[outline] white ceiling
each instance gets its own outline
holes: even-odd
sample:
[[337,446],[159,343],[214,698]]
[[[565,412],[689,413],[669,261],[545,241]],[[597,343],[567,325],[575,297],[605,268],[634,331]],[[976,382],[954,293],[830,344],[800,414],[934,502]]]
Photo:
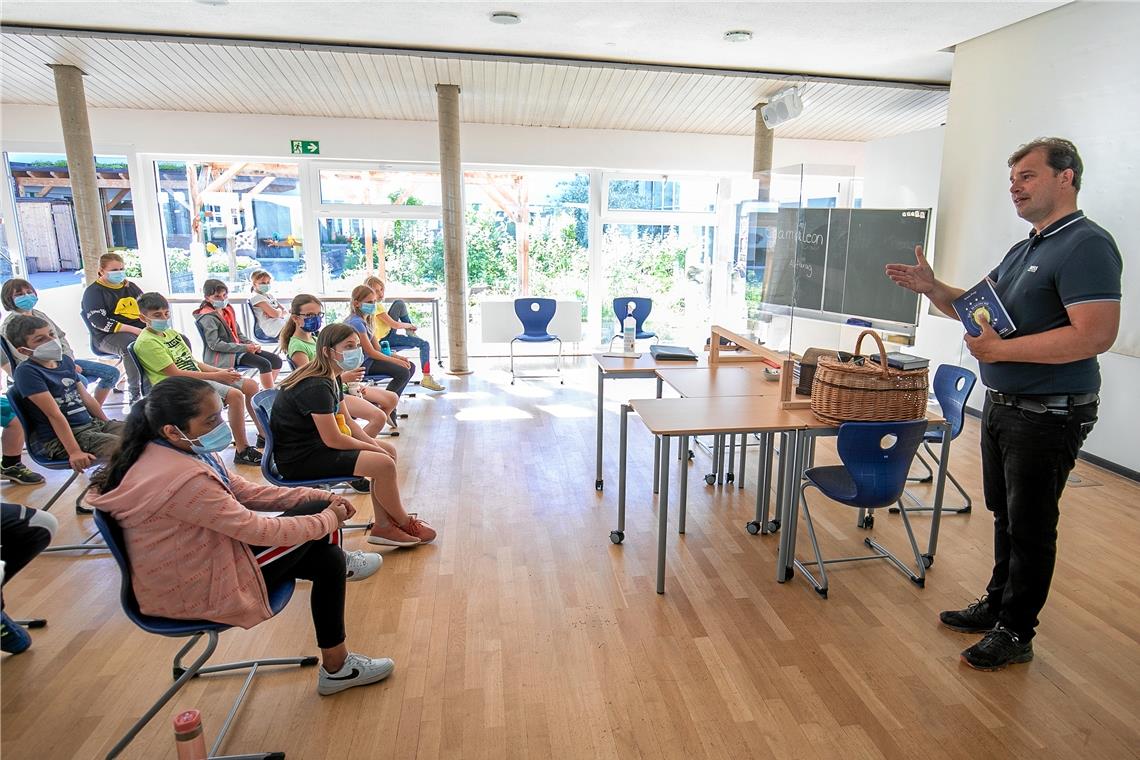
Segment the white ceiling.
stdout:
[[[366,45],[439,50],[508,53],[628,62],[658,63],[893,80],[948,83],[953,57],[943,49],[1066,3],[1060,2],[601,2],[427,2],[419,0],[377,0],[339,2],[232,0],[219,6],[186,0],[111,1],[3,0],[0,17],[5,24]],[[493,25],[487,18],[495,10],[517,11],[523,22],[514,26]],[[750,29],[755,35],[750,42],[733,44],[720,39],[730,29]]]

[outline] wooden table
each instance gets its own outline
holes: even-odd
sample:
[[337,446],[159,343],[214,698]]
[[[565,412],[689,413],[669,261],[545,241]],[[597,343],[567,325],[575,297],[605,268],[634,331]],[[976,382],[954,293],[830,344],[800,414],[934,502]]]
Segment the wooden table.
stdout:
[[[596,353],[592,355],[597,365],[596,467],[595,489],[601,491],[604,487],[603,472],[604,388],[604,380],[612,379],[656,378],[657,383],[656,396],[660,399],[662,391],[662,379],[656,375],[659,369],[677,368],[680,364],[692,368],[704,364],[704,357],[699,358],[697,362],[658,361],[647,350],[636,359],[623,357],[608,357],[603,353]],[[655,455],[655,481],[659,461]],[[655,453],[658,445],[660,441],[655,441]]]

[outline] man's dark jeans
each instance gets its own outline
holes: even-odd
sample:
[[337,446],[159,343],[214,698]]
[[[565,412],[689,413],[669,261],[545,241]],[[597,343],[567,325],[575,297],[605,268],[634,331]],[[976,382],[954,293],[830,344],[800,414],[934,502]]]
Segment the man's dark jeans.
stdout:
[[1038,620],[1037,616],[1046,601],[1055,563],[1060,498],[1081,446],[1097,419],[1097,403],[1074,407],[1069,413],[1034,412],[994,403],[987,398],[984,408],[981,441],[984,490],[987,507],[994,515],[994,543],[995,565],[987,588],[990,609],[997,614],[999,622],[1026,641],[1032,639]]

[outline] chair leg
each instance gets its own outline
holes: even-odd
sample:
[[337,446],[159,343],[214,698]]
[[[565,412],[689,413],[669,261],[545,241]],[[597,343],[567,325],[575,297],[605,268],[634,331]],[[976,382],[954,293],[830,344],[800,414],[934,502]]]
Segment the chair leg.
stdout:
[[[964,506],[954,508],[943,506],[941,510],[943,514],[969,514],[972,510],[972,498],[964,489],[948,468],[945,475],[964,500]],[[907,509],[913,512],[933,512],[933,506],[927,505],[908,491],[904,491],[904,495],[914,501],[916,505]],[[929,444],[924,442],[924,446],[932,459],[938,460]],[[900,501],[900,506],[890,508],[891,515],[897,513],[903,508]],[[917,458],[925,465],[927,464],[920,454],[916,454]],[[919,482],[928,482],[931,478],[919,480]],[[918,480],[909,477],[908,480]]]
[[560,384],[564,384],[564,379],[562,376],[562,362],[563,344],[560,338],[556,338],[558,345],[558,353],[557,366],[556,370],[560,380]]
[[[932,481],[933,477],[933,471],[931,467],[922,456],[921,453],[917,453],[916,458],[926,471],[926,475],[921,477],[908,477],[906,481],[915,482],[927,483]],[[929,451],[929,444],[925,444]]]
[[819,595],[826,599],[828,591],[828,583],[826,571],[826,564],[821,554],[806,498],[806,489],[810,484],[805,482],[800,489],[799,499],[812,546],[816,559],[816,563],[820,576],[818,581],[799,559],[793,558],[794,564],[807,579]]
[[48,511],[60,497],[72,484],[79,477],[80,473],[77,471],[72,471],[72,473],[64,484],[58,489],[47,503],[41,509],[44,511]]
[[47,619],[13,619],[13,622],[26,628],[31,629],[38,629],[46,627],[47,623]]
[[509,350],[510,356],[510,364],[511,384],[513,385],[515,381],[514,357],[513,350],[514,344],[516,339],[512,339]]
[[96,531],[88,536],[82,543],[76,544],[71,544],[53,545],[44,549],[42,553],[49,553],[71,551],[83,551],[103,549],[108,549],[106,543],[101,541],[97,542],[91,541],[100,534]]
[[865,544],[873,550],[881,557],[889,562],[918,586],[925,587],[925,564],[921,555],[907,515],[908,510],[902,508],[900,498],[899,505],[899,512],[903,519],[904,525],[916,562],[917,574],[911,571],[909,567],[888,550],[876,541],[869,537],[864,540]]

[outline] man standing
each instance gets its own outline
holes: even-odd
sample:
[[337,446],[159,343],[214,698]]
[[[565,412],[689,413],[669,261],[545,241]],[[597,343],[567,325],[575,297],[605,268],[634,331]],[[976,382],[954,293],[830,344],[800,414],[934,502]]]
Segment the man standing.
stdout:
[[[128,345],[133,342],[146,326],[139,318],[137,299],[142,293],[139,286],[127,280],[123,258],[117,253],[107,253],[100,257],[98,273],[99,277],[85,289],[82,300],[82,317],[90,333],[93,346],[104,353],[125,356]],[[141,398],[140,375],[134,362],[128,359],[124,364],[128,385],[128,405]]]
[[[1003,340],[987,323],[978,337],[965,336],[966,347],[977,358],[987,391],[981,427],[984,496],[995,521],[995,564],[986,594],[965,609],[941,612],[940,622],[956,631],[985,634],[981,641],[962,652],[962,661],[979,670],[994,670],[1033,659],[1032,640],[1054,571],[1060,497],[1081,445],[1096,421],[1100,375],[1097,355],[1109,349],[1116,337],[1120,314],[1122,259],[1113,238],[1076,208],[1083,166],[1074,144],[1061,138],[1040,138],[1020,147],[1009,159],[1011,198],[1018,216],[1034,225],[1028,240],[1018,241],[988,276],[1017,329]],[[896,284],[927,296],[942,312],[956,317],[952,303],[963,291],[937,280],[918,246],[915,265],[889,264],[885,272]]]

